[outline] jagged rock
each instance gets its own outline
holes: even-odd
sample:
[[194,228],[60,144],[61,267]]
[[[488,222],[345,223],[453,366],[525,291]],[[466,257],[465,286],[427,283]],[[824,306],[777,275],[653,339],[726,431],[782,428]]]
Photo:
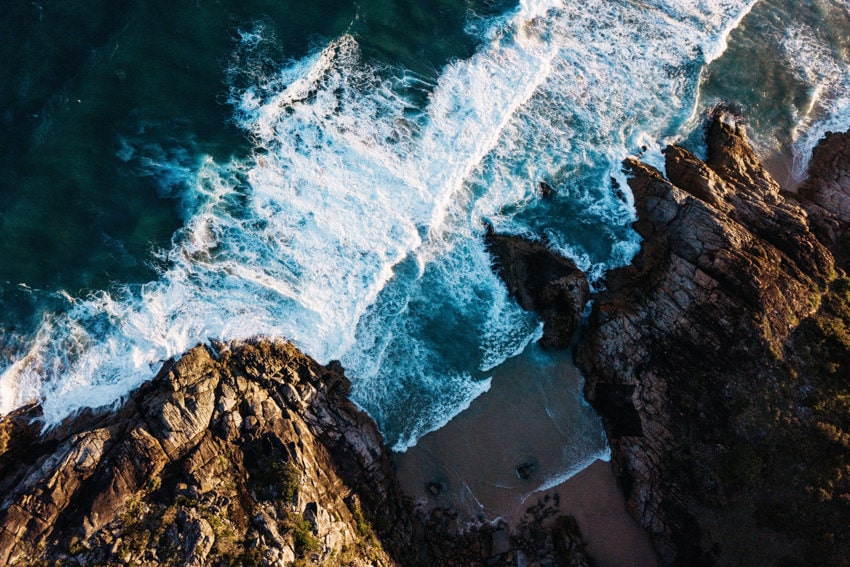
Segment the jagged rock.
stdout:
[[[666,175],[633,159],[624,162],[637,209],[636,231],[643,237],[641,250],[630,266],[609,273],[576,347],[576,360],[586,377],[585,394],[601,415],[612,449],[612,463],[632,514],[649,531],[663,563],[672,565],[845,563],[850,549],[850,480],[843,471],[850,470],[846,399],[850,399],[845,370],[850,363],[850,280],[843,270],[850,268],[850,134],[829,134],[814,151],[809,178],[797,194],[785,193],[759,162],[737,117],[722,109],[713,114],[706,129],[708,155],[705,162],[681,147],[666,148]],[[487,234],[500,274],[524,308],[545,311],[525,283],[549,279],[526,275],[524,256],[535,257],[534,274],[546,273],[545,258],[542,246]],[[570,343],[571,329],[559,337],[550,325],[548,343],[563,346]],[[575,302],[565,301],[561,308],[572,308]]]
[[188,510],[184,508],[177,513],[176,522],[176,530],[179,535],[177,541],[171,542],[180,550],[178,556],[184,566],[199,567],[206,564],[207,558],[215,540],[215,534],[209,522],[198,514],[197,510]]
[[[174,565],[289,565],[297,560],[320,565],[469,565],[478,563],[511,564],[503,555],[494,557],[489,544],[494,527],[485,522],[473,527],[460,523],[456,513],[447,512],[440,521],[416,517],[395,479],[394,471],[376,424],[347,399],[349,385],[338,364],[320,366],[286,342],[261,339],[195,347],[178,360],[166,363],[153,381],[142,386],[117,410],[88,411],[43,434],[39,427],[40,407],[28,406],[0,419],[0,564],[84,565],[103,564]],[[519,538],[530,557],[553,558],[556,551]],[[568,549],[583,550],[578,532],[564,543]],[[554,526],[538,526],[537,531],[557,540]]]
[[[742,477],[728,472],[735,455],[737,447],[755,447],[780,426],[773,422],[791,404],[786,384],[788,341],[801,322],[816,314],[836,272],[829,242],[821,242],[816,235],[825,232],[811,227],[808,211],[794,198],[782,192],[751,150],[743,127],[727,115],[715,114],[707,129],[708,159],[704,162],[681,147],[666,149],[666,178],[657,170],[633,160],[626,161],[638,216],[634,226],[643,238],[642,249],[630,266],[609,273],[606,289],[597,296],[586,329],[577,347],[576,359],[586,378],[585,394],[602,415],[612,448],[614,467],[633,515],[649,530],[663,563],[684,565],[745,563],[762,564],[796,557],[785,536],[764,526],[753,516],[753,503],[769,497],[769,490],[756,488],[757,476],[744,488],[725,479]],[[801,192],[825,203],[825,193]],[[737,530],[723,529],[724,524],[736,523]],[[842,201],[834,193],[830,204]],[[845,150],[829,150],[842,157]]]
[[[28,564],[40,558],[71,565],[126,559],[145,564],[211,565],[273,557],[314,556],[328,564],[348,552],[357,564],[389,564],[405,559],[412,532],[411,517],[397,486],[378,428],[345,397],[348,386],[343,375],[316,364],[287,343],[260,340],[192,349],[178,361],[166,364],[156,378],[133,393],[119,411],[78,416],[43,436],[27,418],[38,417],[36,408],[27,408],[0,420],[0,439],[5,439],[0,476],[3,498],[0,508],[0,564]],[[37,439],[18,463],[8,452],[17,448],[15,440]],[[345,498],[362,493],[362,507],[350,509]],[[367,520],[376,517],[380,507],[381,529]]]
[[571,341],[580,324],[583,310],[588,298],[589,288],[586,278],[572,261],[548,249],[545,244],[507,235],[498,235],[490,232],[486,236],[486,245],[495,259],[495,267],[510,293],[524,309],[537,312],[544,324],[541,345],[548,347],[565,348]]
[[840,242],[850,220],[850,132],[846,133],[828,133],[815,149],[809,167],[808,177],[799,190],[800,199],[810,214],[814,226],[822,240],[835,250],[845,268],[850,257],[846,243],[843,250],[836,249],[836,245]]

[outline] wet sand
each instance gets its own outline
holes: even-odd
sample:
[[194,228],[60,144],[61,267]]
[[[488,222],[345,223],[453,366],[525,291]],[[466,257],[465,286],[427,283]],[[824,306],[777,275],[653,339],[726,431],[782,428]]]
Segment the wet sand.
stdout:
[[516,523],[527,509],[546,493],[559,494],[561,511],[576,517],[588,546],[588,550],[599,566],[651,566],[657,564],[647,535],[627,513],[622,495],[617,486],[607,458],[608,453],[603,431],[597,416],[584,400],[581,391],[581,378],[572,363],[570,353],[552,353],[534,346],[494,370],[491,390],[478,398],[468,409],[443,428],[422,438],[416,446],[395,457],[402,485],[422,509],[427,510],[437,506],[455,508],[464,519],[484,521],[501,518],[510,524]]
[[649,539],[648,533],[628,514],[622,493],[618,487],[609,462],[597,461],[552,491],[560,495],[561,509],[566,513],[575,517],[588,545],[587,551],[598,567],[652,567],[659,564]]
[[804,179],[796,176],[794,172],[794,157],[790,148],[786,148],[772,152],[766,156],[759,155],[764,167],[779,184],[783,190],[796,193]]

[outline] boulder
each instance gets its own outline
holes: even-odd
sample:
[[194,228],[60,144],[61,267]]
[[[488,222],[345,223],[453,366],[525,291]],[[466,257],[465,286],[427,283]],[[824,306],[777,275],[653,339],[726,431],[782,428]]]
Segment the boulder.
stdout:
[[567,348],[579,327],[590,289],[584,275],[571,260],[549,249],[545,244],[515,236],[495,234],[488,232],[486,236],[486,244],[494,259],[495,269],[505,283],[509,293],[524,309],[536,312],[544,323],[541,344],[546,347]]

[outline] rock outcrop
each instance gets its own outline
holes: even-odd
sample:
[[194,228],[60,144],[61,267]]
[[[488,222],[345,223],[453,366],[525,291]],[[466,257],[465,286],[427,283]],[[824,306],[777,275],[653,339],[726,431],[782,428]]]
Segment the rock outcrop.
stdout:
[[[612,464],[632,515],[648,530],[664,565],[844,565],[850,563],[850,411],[850,281],[845,272],[850,265],[850,134],[828,134],[813,153],[809,177],[797,194],[784,192],[759,162],[738,119],[722,109],[714,112],[706,126],[707,157],[704,161],[680,146],[665,149],[665,173],[632,159],[624,163],[638,214],[634,227],[644,241],[631,265],[609,272],[576,345],[575,358],[586,379],[585,394],[601,415],[612,450]],[[549,303],[542,291],[560,279],[563,261],[547,259],[543,246],[511,237],[487,235],[502,278],[524,308],[537,310],[545,322],[553,311],[575,312],[576,295]],[[570,345],[576,326],[549,326],[549,345]]]
[[808,210],[814,228],[823,242],[827,243],[835,251],[838,261],[846,264],[850,256],[850,235],[847,235],[847,227],[850,223],[850,132],[846,133],[828,133],[815,149],[812,158],[807,179],[799,189],[799,194],[802,205]]
[[[784,193],[762,166],[748,143],[743,126],[721,112],[714,115],[707,128],[708,159],[704,162],[681,147],[666,149],[666,175],[634,160],[626,162],[638,216],[634,226],[643,238],[642,249],[630,266],[609,273],[605,290],[596,297],[588,325],[576,351],[576,360],[586,377],[586,396],[602,414],[612,449],[614,466],[633,515],[650,531],[663,562],[671,565],[770,564],[818,559],[832,565],[848,549],[847,537],[831,531],[827,538],[805,534],[803,509],[850,520],[850,509],[839,501],[843,492],[817,494],[816,474],[827,451],[803,452],[784,443],[813,444],[817,427],[845,427],[819,418],[810,396],[827,388],[800,353],[811,350],[799,331],[820,317],[835,320],[835,285],[840,279],[830,249],[846,226],[845,211],[848,143],[831,136],[813,161],[825,183],[812,179],[798,198]],[[797,527],[777,519],[777,500],[784,500],[790,514],[799,514]],[[829,506],[818,504],[819,498],[835,501]],[[845,473],[829,470],[838,479]]]
[[487,232],[486,244],[495,261],[495,269],[507,286],[509,293],[524,309],[537,312],[544,324],[541,344],[547,347],[566,348],[580,325],[584,307],[589,296],[589,287],[585,276],[572,261],[552,251],[543,243],[531,241],[518,237]]
[[[735,118],[718,112],[706,128],[708,156],[704,162],[683,148],[667,148],[665,174],[636,161],[627,161],[643,247],[630,266],[610,272],[574,350],[586,378],[586,396],[602,415],[612,450],[612,462],[632,513],[648,530],[665,565],[847,564],[850,552],[850,380],[850,294],[848,228],[850,221],[850,134],[828,136],[814,154],[810,178],[795,195],[784,193],[760,164]],[[88,411],[42,433],[38,405],[24,407],[0,420],[0,563],[15,565],[171,564],[176,565],[446,565],[589,564],[578,529],[550,498],[542,498],[514,530],[497,523],[463,527],[451,510],[433,510],[427,518],[417,517],[400,489],[376,424],[347,400],[348,383],[339,365],[320,366],[286,342],[258,340],[198,346],[163,369],[114,410]],[[571,346],[588,296],[587,283],[573,265],[539,243],[490,234],[487,242],[511,294],[525,307],[540,312],[547,347]]]
[[133,393],[118,411],[77,416],[42,436],[36,428],[37,406],[24,409],[0,421],[0,494],[0,564],[28,565],[38,560],[58,564],[287,564],[298,558],[326,564],[392,564],[410,552],[399,545],[410,541],[413,528],[376,425],[346,398],[348,383],[340,372],[320,366],[285,342],[260,341],[195,347],[176,362],[166,364],[156,378]]
[[577,522],[573,517],[564,514],[560,508],[560,498],[556,495],[546,494],[530,507],[513,528],[501,520],[472,527],[459,525],[457,512],[438,508],[432,511],[425,520],[428,556],[421,565],[440,565],[466,567],[479,565],[494,566],[509,566],[534,565],[541,567],[585,567],[592,564]]

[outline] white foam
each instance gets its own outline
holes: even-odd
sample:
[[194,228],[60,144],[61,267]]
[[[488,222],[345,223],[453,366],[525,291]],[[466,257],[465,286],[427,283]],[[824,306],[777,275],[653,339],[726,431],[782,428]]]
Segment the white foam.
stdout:
[[597,453],[580,453],[571,457],[567,466],[557,474],[547,478],[538,486],[535,489],[524,496],[523,501],[525,501],[533,495],[551,490],[562,484],[591,465],[597,460],[608,462],[611,457],[610,448],[606,445],[605,449]]
[[[490,387],[486,373],[539,336],[539,323],[513,303],[492,271],[482,237],[484,220],[508,232],[546,236],[596,278],[609,266],[626,262],[637,247],[630,196],[623,203],[607,182],[622,160],[649,138],[657,139],[675,130],[693,109],[700,67],[722,46],[729,28],[752,6],[752,1],[641,2],[526,0],[482,33],[482,46],[471,58],[450,63],[432,86],[405,72],[363,61],[355,38],[345,34],[310,56],[291,62],[275,75],[249,76],[251,86],[234,90],[235,121],[251,135],[257,150],[252,160],[217,163],[210,158],[124,145],[121,159],[137,161],[183,195],[186,223],[160,258],[166,266],[157,282],[76,301],[66,315],[47,320],[25,354],[0,377],[0,407],[7,409],[34,398],[44,399],[45,420],[52,424],[77,408],[109,404],[149,377],[160,363],[209,338],[230,339],[262,334],[289,338],[321,362],[341,358],[352,378],[354,398],[380,421],[391,443],[401,451],[425,433],[442,425]],[[552,179],[559,193],[550,210],[540,204],[535,187],[540,179]],[[243,33],[244,49],[257,50],[264,40],[261,30]],[[429,88],[427,105],[420,109],[404,93]],[[571,219],[551,215],[559,207],[571,207]]]
[[710,1],[702,3],[701,9],[702,13],[711,14],[715,24],[720,30],[719,38],[712,37],[703,44],[702,48],[705,58],[706,65],[721,57],[728,47],[729,36],[752,10],[759,0],[750,0],[742,6],[740,2],[728,1],[714,2]]
[[[792,133],[793,151],[793,175],[798,181],[803,179],[814,148],[827,131],[847,131],[850,127],[850,68],[847,61],[829,43],[819,32],[807,26],[797,26],[787,30],[782,42],[782,52],[796,78],[809,87],[809,101],[805,108],[799,109],[795,127]],[[850,11],[846,2],[842,4],[844,11]],[[850,14],[844,16],[850,18]]]
[[[558,53],[550,62],[548,76],[529,102],[514,115],[500,144],[484,163],[479,184],[486,190],[476,206],[481,217],[493,219],[498,229],[520,233],[523,227],[499,216],[504,203],[530,202],[535,199],[535,180],[551,177],[554,172],[557,181],[566,181],[571,198],[587,200],[589,207],[584,210],[585,220],[620,225],[630,222],[631,208],[618,203],[615,193],[606,189],[609,172],[618,170],[623,158],[672,133],[694,111],[700,67],[722,50],[726,36],[755,2],[641,3],[640,8],[629,3],[594,1],[550,7],[547,17],[524,23],[524,28],[558,46]],[[545,13],[538,5],[534,13]]]

